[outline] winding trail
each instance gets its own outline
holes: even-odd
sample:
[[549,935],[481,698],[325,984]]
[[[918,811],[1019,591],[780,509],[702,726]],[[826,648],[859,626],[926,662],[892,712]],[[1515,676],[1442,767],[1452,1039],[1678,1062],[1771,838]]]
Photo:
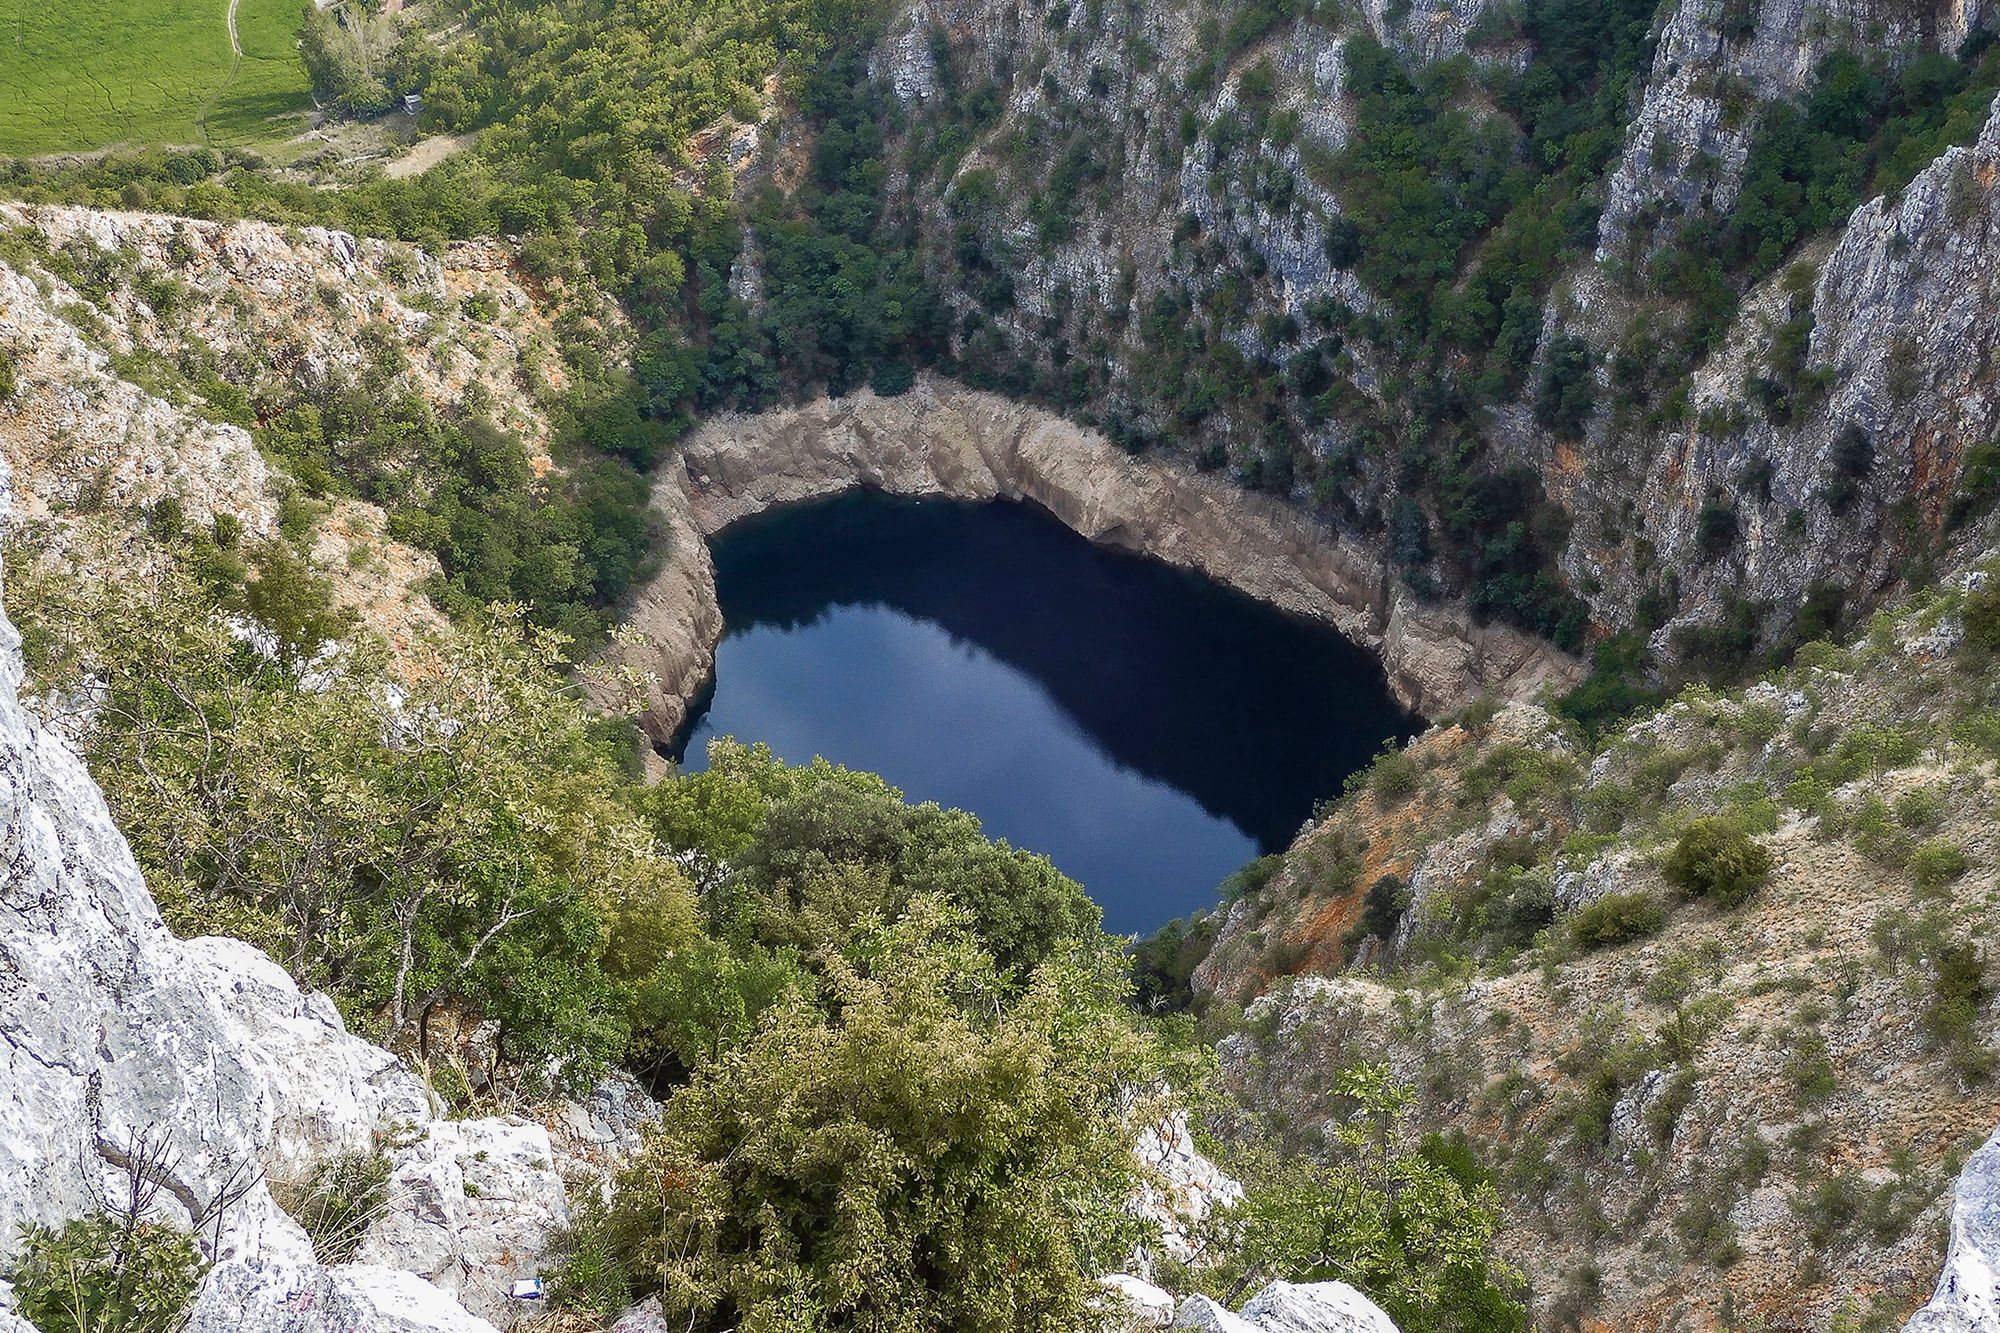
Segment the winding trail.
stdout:
[[226,22],[228,34],[235,60],[240,64],[244,54],[240,42],[236,22],[239,0],[229,0],[226,12]]

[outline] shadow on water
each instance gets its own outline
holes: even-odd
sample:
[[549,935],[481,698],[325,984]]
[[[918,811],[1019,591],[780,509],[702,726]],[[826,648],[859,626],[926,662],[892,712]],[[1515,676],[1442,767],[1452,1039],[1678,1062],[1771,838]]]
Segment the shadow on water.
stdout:
[[727,625],[714,692],[682,742],[697,767],[710,736],[769,741],[785,759],[827,758],[880,772],[914,798],[959,805],[981,816],[993,834],[1049,854],[1097,896],[1113,929],[1145,930],[1212,900],[1215,883],[1244,859],[1285,846],[1313,808],[1391,736],[1408,735],[1414,721],[1394,704],[1374,658],[1325,628],[1278,613],[1197,576],[1094,545],[1028,505],[909,501],[863,492],[739,523],[715,542],[719,597]]

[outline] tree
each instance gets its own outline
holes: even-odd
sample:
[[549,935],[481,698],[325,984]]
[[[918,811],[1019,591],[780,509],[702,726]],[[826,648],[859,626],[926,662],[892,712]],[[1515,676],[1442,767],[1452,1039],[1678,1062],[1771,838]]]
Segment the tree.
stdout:
[[1595,383],[1593,375],[1593,355],[1589,343],[1580,337],[1565,335],[1551,341],[1535,402],[1535,417],[1540,424],[1564,438],[1575,438],[1581,435],[1595,407]]
[[1234,1250],[1235,1294],[1277,1276],[1296,1281],[1345,1280],[1378,1301],[1403,1328],[1458,1330],[1519,1330],[1527,1327],[1519,1276],[1491,1254],[1499,1223],[1498,1200],[1490,1179],[1463,1148],[1432,1136],[1414,1150],[1397,1144],[1396,1125],[1411,1097],[1410,1089],[1394,1082],[1385,1066],[1363,1064],[1344,1070],[1334,1084],[1352,1112],[1332,1127],[1333,1154],[1325,1159],[1258,1146],[1239,1164],[1249,1183],[1241,1203],[1212,1215],[1209,1226],[1220,1253]]
[[915,899],[902,919],[861,923],[852,960],[829,958],[818,995],[794,994],[770,1010],[752,1040],[703,1069],[672,1096],[638,1160],[619,1179],[611,1222],[630,1270],[659,1292],[673,1320],[752,1331],[839,1327],[897,1330],[1072,1330],[1091,1323],[1095,1276],[1133,1237],[1121,1203],[1135,1171],[1122,1104],[1122,1090],[1154,1078],[1158,1057],[1124,1010],[1119,959],[1100,942],[1048,960],[1015,992],[974,938],[967,913],[934,896]]

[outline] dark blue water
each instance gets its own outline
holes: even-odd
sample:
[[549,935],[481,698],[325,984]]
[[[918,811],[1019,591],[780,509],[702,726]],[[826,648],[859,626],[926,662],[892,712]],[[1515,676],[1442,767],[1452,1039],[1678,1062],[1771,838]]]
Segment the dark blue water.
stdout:
[[1375,659],[1326,629],[1275,612],[1196,576],[1092,545],[1044,513],[1023,505],[917,502],[860,493],[740,523],[713,545],[726,634],[719,647],[715,691],[683,745],[688,767],[704,766],[706,742],[720,734],[769,743],[778,756],[799,763],[816,756],[881,774],[912,798],[973,811],[990,835],[1044,853],[1091,892],[1114,932],[1145,932],[1214,901],[1218,882],[1250,859],[1288,844],[1318,798],[1329,795],[1391,735],[1407,735],[1412,721],[1392,702]]

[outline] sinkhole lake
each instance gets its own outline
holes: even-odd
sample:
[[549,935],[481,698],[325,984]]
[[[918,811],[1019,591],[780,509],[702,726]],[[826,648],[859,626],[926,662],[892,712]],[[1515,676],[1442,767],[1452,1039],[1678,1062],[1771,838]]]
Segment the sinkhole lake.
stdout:
[[1319,798],[1330,795],[1390,737],[1408,735],[1413,722],[1392,700],[1375,659],[1329,630],[1276,612],[1197,576],[1092,544],[1029,505],[915,501],[861,493],[743,521],[713,543],[725,627],[712,695],[698,709],[676,755],[690,769],[705,766],[707,741],[722,735],[768,743],[779,757],[798,763],[815,757],[881,774],[909,797],[975,813],[989,835],[1045,854],[1093,895],[1113,932],[1146,932],[1216,901],[1217,884],[1250,859],[1287,846]]

